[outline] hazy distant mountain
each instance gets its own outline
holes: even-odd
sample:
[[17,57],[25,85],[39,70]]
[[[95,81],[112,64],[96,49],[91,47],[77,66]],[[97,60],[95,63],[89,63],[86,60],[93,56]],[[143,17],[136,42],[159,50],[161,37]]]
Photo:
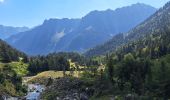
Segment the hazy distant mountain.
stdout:
[[117,9],[113,11],[114,10],[98,11],[93,11],[91,12],[81,19],[53,19],[47,20],[41,25],[37,27],[33,28],[33,29],[11,37],[7,39],[8,43],[20,50],[25,52],[25,53],[33,55],[42,54],[46,54],[50,52],[69,51],[75,51],[82,52],[90,48],[105,42],[110,39],[115,35],[121,32],[126,32],[137,25],[143,21],[151,15],[156,11],[156,9],[150,6],[143,4],[135,4],[130,6]]
[[[124,45],[130,42],[136,44],[138,44],[132,41],[142,40],[146,38],[147,37],[149,37],[150,40],[146,40],[149,41],[151,41],[155,43],[156,44],[158,42],[162,42],[163,40],[163,44],[169,43],[169,36],[168,38],[170,31],[170,2],[169,2],[162,8],[158,10],[158,11],[145,21],[128,32],[126,33],[119,34],[115,36],[110,40],[102,45],[100,45],[86,52],[85,55],[89,56],[93,56],[100,55],[115,51],[118,48],[120,48],[120,46]],[[149,45],[146,41],[142,43],[145,44],[143,45],[148,44]],[[156,41],[156,38],[158,38],[158,41]],[[150,43],[150,46],[154,46],[152,45]],[[142,49],[142,46],[141,47]]]
[[[45,20],[43,24],[34,28],[31,30],[24,32],[18,34],[11,37],[7,39],[7,42],[18,49],[27,53],[28,54],[45,54],[54,50],[56,46],[56,45],[61,49],[69,43],[69,39],[73,38],[73,35],[69,36],[70,33],[71,34],[76,29],[79,24],[80,19],[52,19],[48,20]],[[66,40],[64,42],[63,36]],[[60,46],[60,44],[61,40],[62,42]],[[67,38],[68,35],[69,37]]]
[[115,11],[111,10],[101,11],[94,11],[88,14],[87,16],[83,17],[79,28],[79,34],[70,44],[68,48],[68,50],[75,51],[73,50],[79,51],[83,51],[102,43],[110,39],[116,34],[122,32],[126,32],[128,31],[135,26],[143,21],[156,11],[156,9],[152,7],[142,4],[134,4],[134,5],[117,9]]
[[6,26],[0,25],[0,39],[4,39],[3,40],[10,37],[11,36],[16,34],[17,33],[26,31],[29,29],[26,27],[16,27]]

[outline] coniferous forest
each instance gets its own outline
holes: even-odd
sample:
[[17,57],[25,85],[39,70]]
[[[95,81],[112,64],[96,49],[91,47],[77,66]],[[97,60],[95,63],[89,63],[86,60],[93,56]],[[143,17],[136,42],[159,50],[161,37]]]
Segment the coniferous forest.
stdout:
[[[116,34],[109,40],[104,43],[88,49],[83,52],[66,51],[58,52],[52,52],[48,54],[40,55],[29,55],[9,45],[4,40],[0,40],[0,100],[14,100],[26,100],[95,100],[170,100],[170,1],[163,6],[163,7],[159,9],[153,14],[148,18],[138,25],[127,32]],[[30,85],[33,85],[33,88],[30,88]],[[89,30],[89,28],[85,30]]]

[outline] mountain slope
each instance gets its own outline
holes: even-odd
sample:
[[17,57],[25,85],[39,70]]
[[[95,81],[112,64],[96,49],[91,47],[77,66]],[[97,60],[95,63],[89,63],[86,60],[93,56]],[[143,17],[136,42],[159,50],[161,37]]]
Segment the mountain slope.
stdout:
[[17,61],[19,60],[19,57],[26,58],[26,55],[24,53],[20,52],[17,50],[13,48],[9,45],[3,41],[1,39],[0,42],[0,62],[4,62]]
[[[58,48],[66,46],[68,41],[72,38],[74,34],[72,33],[72,32],[77,26],[79,22],[79,19],[52,19],[48,20],[45,20],[43,24],[39,26],[38,26],[31,30],[26,32],[21,33],[17,35],[13,36],[8,39],[7,38],[8,43],[15,47],[16,48],[29,54],[45,54],[48,52],[49,52],[53,51],[54,47],[58,44]],[[72,36],[68,37],[69,38],[65,37],[69,34],[72,34]],[[62,40],[60,39],[64,37],[67,39],[66,40]],[[61,41],[63,44],[64,45],[60,44]]]
[[[69,48],[73,49],[72,50],[80,51],[84,50],[83,51],[87,50],[87,49],[105,42],[106,41],[112,38],[112,36],[113,36],[121,32],[126,32],[140,23],[150,16],[152,14],[155,12],[155,9],[149,6],[142,4],[135,4],[130,6],[117,9],[113,11],[114,10],[98,11],[94,11],[90,13],[86,16],[82,18],[82,23],[81,21],[79,36],[73,40],[70,44]],[[80,42],[77,42],[78,41]]]
[[16,34],[17,33],[26,31],[29,29],[26,27],[13,27],[0,25],[0,39],[4,39],[3,40],[10,37],[11,36]]
[[27,57],[25,54],[20,52],[15,49],[14,49],[3,41],[1,39],[0,41],[0,97],[2,100],[2,97],[7,96],[20,96],[25,94],[26,90],[27,89],[22,86],[22,80],[21,76],[27,74],[27,65],[23,63],[21,59],[19,58],[23,58],[23,61],[25,61]]
[[147,36],[149,36],[153,34],[160,34],[170,30],[170,3],[167,3],[164,7],[158,10],[158,11],[145,21],[127,33],[117,35],[107,42],[102,45],[100,45],[86,52],[85,55],[100,55],[105,54],[109,52],[115,51],[116,49],[116,48],[120,47],[120,46],[128,43],[134,41],[141,39]]
[[51,52],[68,51],[74,51],[83,52],[90,48],[105,42],[113,36],[121,32],[126,32],[128,31],[135,26],[143,21],[156,11],[156,9],[150,6],[142,4],[135,4],[130,6],[121,8],[115,10],[97,11],[90,12],[90,13],[81,19],[53,19],[47,20],[41,25],[31,30],[15,36],[11,37],[7,39],[8,43],[15,47],[16,48],[28,54],[32,55],[43,54],[47,54]]
[[[114,52],[110,53],[107,57],[107,75],[112,78],[110,78],[110,82],[112,79],[114,84],[113,86],[118,86],[120,90],[127,89],[125,93],[125,94],[130,92],[128,91],[134,91],[134,93],[139,95],[140,96],[135,99],[137,100],[142,97],[144,96],[147,98],[151,99],[153,98],[166,99],[170,98],[169,90],[170,82],[169,74],[170,72],[170,2],[169,2],[162,8],[151,17],[133,30],[128,33],[124,36],[126,41],[125,45],[124,45],[120,47]],[[120,85],[115,85],[115,83],[119,84]],[[103,92],[103,87],[102,90]]]

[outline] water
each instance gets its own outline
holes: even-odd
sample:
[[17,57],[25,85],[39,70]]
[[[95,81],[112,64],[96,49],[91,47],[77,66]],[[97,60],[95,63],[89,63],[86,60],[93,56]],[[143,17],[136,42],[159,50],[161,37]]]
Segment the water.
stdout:
[[24,77],[23,82],[23,84],[28,86],[28,92],[26,96],[24,97],[17,97],[7,96],[3,96],[3,98],[1,99],[6,100],[26,100],[24,99],[29,100],[39,100],[40,98],[41,93],[45,90],[45,86],[44,85],[36,84],[27,84],[27,80],[31,79],[29,78],[31,77]]
[[40,98],[41,93],[44,91],[45,87],[45,86],[37,84],[28,84],[28,93],[26,97],[26,100],[39,100]]

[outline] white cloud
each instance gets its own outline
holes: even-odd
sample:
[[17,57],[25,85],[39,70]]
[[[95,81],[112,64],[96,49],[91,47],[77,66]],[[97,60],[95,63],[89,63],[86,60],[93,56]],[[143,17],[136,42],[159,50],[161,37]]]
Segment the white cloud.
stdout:
[[4,0],[0,0],[0,3],[4,2]]

